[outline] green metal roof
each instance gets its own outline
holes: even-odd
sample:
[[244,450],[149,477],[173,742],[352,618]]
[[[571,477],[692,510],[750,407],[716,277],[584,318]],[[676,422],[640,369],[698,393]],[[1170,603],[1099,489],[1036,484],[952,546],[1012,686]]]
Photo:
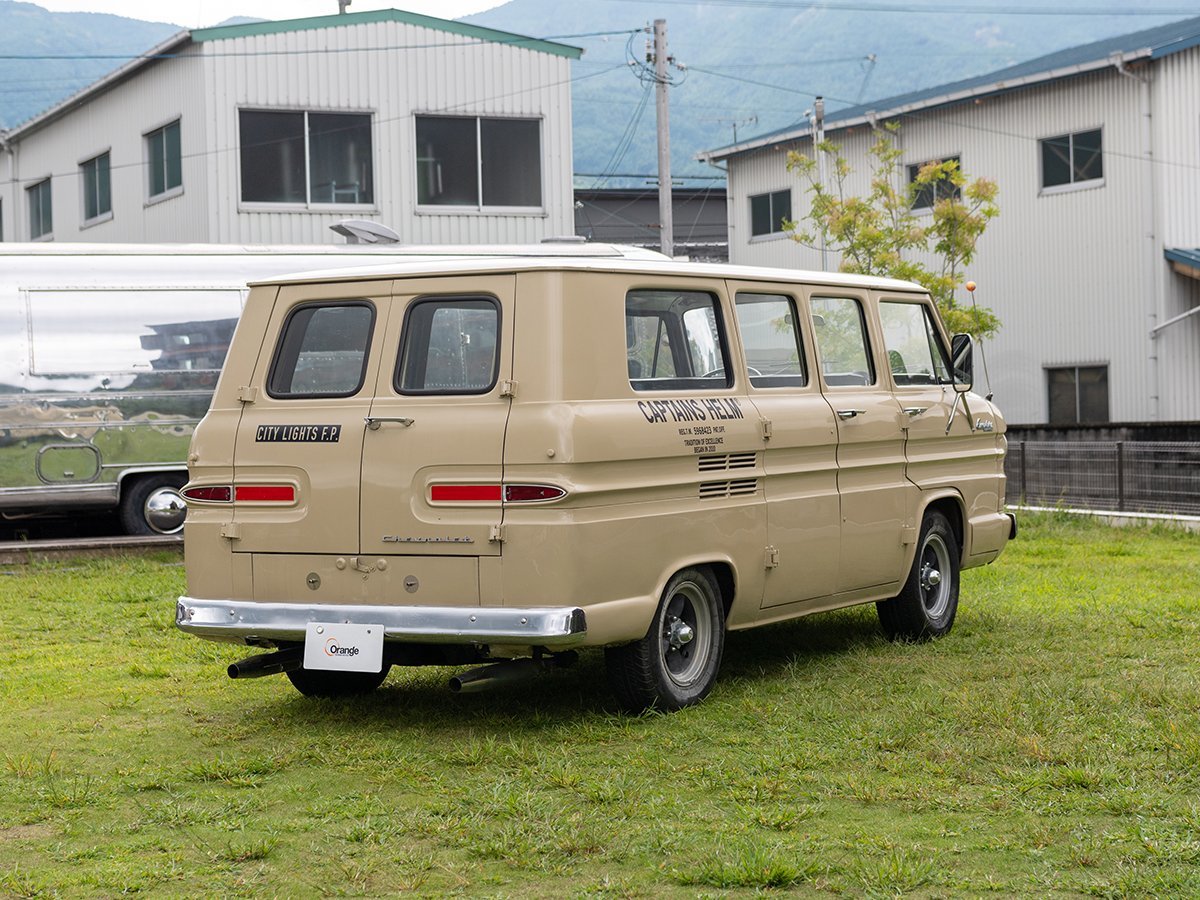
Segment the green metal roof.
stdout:
[[465,23],[393,9],[279,21],[267,21],[191,30],[190,37],[196,43],[202,42],[379,22],[399,22],[490,42],[508,45],[574,59],[581,57],[582,49],[567,45]]

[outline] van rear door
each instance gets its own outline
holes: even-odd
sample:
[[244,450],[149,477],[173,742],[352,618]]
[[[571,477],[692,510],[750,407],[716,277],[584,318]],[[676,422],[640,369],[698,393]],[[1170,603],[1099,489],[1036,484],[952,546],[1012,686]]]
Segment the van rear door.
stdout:
[[234,551],[267,554],[355,554],[359,544],[360,465],[366,419],[379,366],[378,345],[386,323],[391,281],[376,283],[343,283],[324,285],[290,285],[280,288],[250,385],[240,387],[244,409],[237,431],[234,464]]
[[504,437],[510,408],[515,275],[498,275],[396,281],[373,403],[369,411],[362,457],[361,553],[366,556],[480,557],[500,555],[499,527],[502,522]]

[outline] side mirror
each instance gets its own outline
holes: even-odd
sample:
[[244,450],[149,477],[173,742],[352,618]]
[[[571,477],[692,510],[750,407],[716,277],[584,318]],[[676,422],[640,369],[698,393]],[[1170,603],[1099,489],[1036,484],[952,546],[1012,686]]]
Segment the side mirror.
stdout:
[[971,335],[963,333],[952,336],[952,354],[953,386],[955,391],[959,393],[965,393],[971,390],[973,385],[973,339]]

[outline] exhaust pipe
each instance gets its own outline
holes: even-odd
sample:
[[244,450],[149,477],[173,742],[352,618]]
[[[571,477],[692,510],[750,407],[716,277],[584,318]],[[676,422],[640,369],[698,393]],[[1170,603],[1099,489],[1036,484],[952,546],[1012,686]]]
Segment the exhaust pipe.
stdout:
[[472,693],[486,690],[498,685],[519,682],[534,676],[540,671],[551,668],[565,668],[574,664],[579,656],[575,651],[571,650],[548,657],[512,659],[473,669],[450,679],[449,686],[451,691],[457,693]]
[[512,683],[522,681],[536,674],[541,667],[537,660],[530,658],[505,661],[474,669],[450,679],[449,685],[452,692],[459,693],[470,693],[482,691],[503,683]]
[[231,679],[255,678],[292,671],[301,667],[303,659],[303,647],[299,646],[263,654],[255,655],[229,665],[227,671]]

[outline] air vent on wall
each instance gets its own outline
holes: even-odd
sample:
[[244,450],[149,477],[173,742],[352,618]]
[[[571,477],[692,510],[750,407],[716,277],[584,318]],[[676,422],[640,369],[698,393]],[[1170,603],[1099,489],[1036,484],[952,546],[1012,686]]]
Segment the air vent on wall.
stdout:
[[754,468],[757,464],[757,452],[749,451],[722,455],[702,456],[698,458],[699,471],[706,472]]
[[757,479],[740,479],[728,481],[708,482],[701,483],[699,487],[699,499],[720,499],[732,497],[751,496],[757,492],[758,483]]

